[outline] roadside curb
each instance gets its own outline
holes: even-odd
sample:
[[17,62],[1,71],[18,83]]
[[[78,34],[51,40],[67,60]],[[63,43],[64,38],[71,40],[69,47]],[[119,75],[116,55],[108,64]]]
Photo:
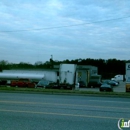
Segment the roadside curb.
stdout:
[[72,91],[68,92],[65,92],[61,91],[63,92],[57,91],[52,91],[54,90],[50,91],[38,91],[24,90],[19,91],[21,90],[0,90],[0,92],[13,93],[20,93],[35,94],[43,94],[58,95],[62,95],[77,96],[95,96],[110,97],[119,97],[130,98],[130,94],[126,93],[116,93],[112,92],[114,93],[110,93],[104,92],[106,93],[99,92],[95,92],[97,93],[93,92],[89,92],[91,91],[87,92],[74,91],[70,92]]

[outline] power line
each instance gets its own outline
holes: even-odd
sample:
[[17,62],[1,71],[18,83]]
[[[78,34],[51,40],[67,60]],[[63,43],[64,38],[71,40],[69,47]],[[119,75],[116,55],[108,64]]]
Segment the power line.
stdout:
[[64,28],[77,26],[81,26],[94,23],[98,23],[110,21],[113,21],[122,19],[129,18],[130,16],[125,16],[127,17],[121,17],[113,19],[109,19],[105,20],[97,21],[86,23],[78,24],[68,25],[60,26],[50,27],[42,28],[32,29],[18,30],[14,30],[10,31],[12,30],[8,31],[10,30],[4,31],[0,31],[1,32],[5,32],[9,33],[14,32],[19,32],[32,31],[39,31],[53,29]]

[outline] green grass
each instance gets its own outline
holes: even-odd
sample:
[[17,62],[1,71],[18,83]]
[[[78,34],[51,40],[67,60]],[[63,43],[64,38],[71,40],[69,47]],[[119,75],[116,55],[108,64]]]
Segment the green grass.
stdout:
[[71,90],[64,90],[60,89],[62,90],[55,89],[51,89],[35,88],[22,88],[12,87],[8,87],[4,86],[6,87],[0,87],[0,92],[22,92],[26,93],[24,92],[29,93],[42,93],[57,94],[66,94],[70,95],[71,94],[86,95],[94,95],[99,96],[97,95],[102,96],[110,96],[125,97],[130,97],[130,93],[120,92],[98,92],[83,90],[85,91]]

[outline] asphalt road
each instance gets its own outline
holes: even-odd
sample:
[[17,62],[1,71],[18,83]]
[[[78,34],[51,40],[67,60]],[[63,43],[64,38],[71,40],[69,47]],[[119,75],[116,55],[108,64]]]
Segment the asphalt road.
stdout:
[[117,124],[119,119],[122,118],[129,120],[130,118],[130,98],[104,97],[81,96],[54,95],[36,94],[9,93],[0,93],[0,130],[118,130]]

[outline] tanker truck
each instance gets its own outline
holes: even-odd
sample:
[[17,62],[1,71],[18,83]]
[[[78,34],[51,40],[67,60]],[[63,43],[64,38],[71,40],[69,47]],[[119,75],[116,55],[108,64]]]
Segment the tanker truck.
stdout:
[[0,73],[0,85],[9,85],[13,87],[17,86],[20,87],[35,87],[36,83],[40,80],[44,78],[44,75],[43,74],[39,74],[25,73]]

